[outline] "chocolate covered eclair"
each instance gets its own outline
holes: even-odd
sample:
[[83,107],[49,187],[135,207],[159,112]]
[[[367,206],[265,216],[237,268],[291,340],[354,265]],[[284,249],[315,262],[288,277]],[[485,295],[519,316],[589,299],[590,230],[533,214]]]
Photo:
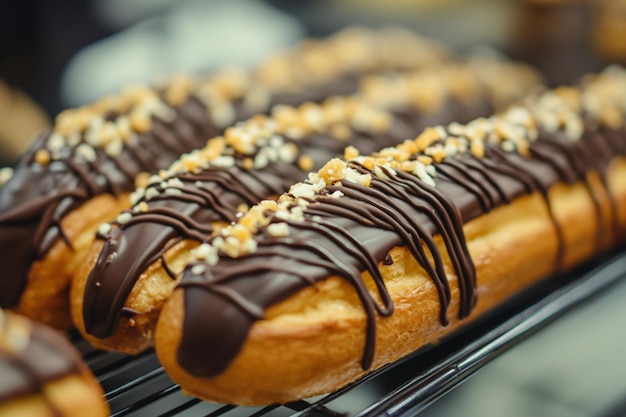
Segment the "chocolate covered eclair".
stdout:
[[[433,65],[449,59],[445,47],[406,32],[387,31],[347,30],[325,40],[309,41],[284,54],[269,58],[252,71],[223,70],[201,77],[177,76],[164,83],[129,88],[121,94],[105,98],[91,105],[65,111],[58,115],[52,129],[40,135],[13,168],[0,171],[0,267],[6,272],[0,279],[0,307],[9,308],[59,328],[70,327],[68,296],[69,281],[89,245],[98,226],[129,206],[128,195],[135,187],[136,179],[166,168],[183,153],[202,147],[208,139],[219,134],[229,125],[258,113],[266,113],[275,104],[321,100],[331,94],[354,92],[361,77],[380,71],[399,71]],[[396,59],[387,53],[397,46],[405,51]]]
[[252,207],[234,223],[192,251],[195,259],[186,266],[180,283],[163,308],[156,332],[156,352],[167,373],[188,392],[210,401],[247,405],[286,402],[335,390],[442,337],[530,285],[558,271],[566,270],[623,240],[626,229],[626,71],[614,68],[586,79],[580,87],[560,88],[532,98],[496,116],[429,128],[415,138],[367,156],[350,147],[342,159],[335,159],[278,198]]
[[25,317],[0,310],[0,387],[0,416],[5,417],[17,416],[104,417],[110,414],[103,396],[102,389],[73,346],[63,335],[41,324],[35,323]]
[[224,136],[211,140],[204,149],[185,156],[133,193],[133,208],[119,215],[113,223],[103,225],[86,262],[75,277],[71,296],[73,317],[79,330],[95,346],[136,354],[152,345],[154,328],[160,309],[179,279],[182,265],[189,260],[190,250],[236,218],[237,212],[266,198],[280,195],[312,169],[317,169],[330,159],[341,154],[346,146],[352,145],[369,152],[398,143],[429,124],[455,120],[467,121],[474,117],[492,112],[495,106],[518,99],[537,81],[535,74],[525,66],[508,62],[476,58],[464,63],[451,63],[435,69],[397,75],[370,76],[364,79],[355,97],[334,97],[318,105],[309,102],[297,108],[285,106],[276,107],[271,118],[257,116],[226,131]]

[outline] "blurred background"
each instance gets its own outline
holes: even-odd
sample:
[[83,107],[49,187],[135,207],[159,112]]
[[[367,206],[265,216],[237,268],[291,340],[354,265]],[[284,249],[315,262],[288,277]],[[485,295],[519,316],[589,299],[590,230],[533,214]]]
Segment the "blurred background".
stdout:
[[0,163],[9,164],[23,150],[29,139],[64,108],[85,104],[134,82],[150,82],[174,72],[200,72],[229,65],[251,66],[273,51],[287,48],[307,36],[323,37],[351,25],[377,26],[395,24],[410,28],[460,50],[466,50],[485,45],[497,48],[509,56],[530,62],[543,72],[551,84],[572,83],[583,73],[601,68],[610,62],[626,62],[626,0],[297,0],[55,0],[0,0]]

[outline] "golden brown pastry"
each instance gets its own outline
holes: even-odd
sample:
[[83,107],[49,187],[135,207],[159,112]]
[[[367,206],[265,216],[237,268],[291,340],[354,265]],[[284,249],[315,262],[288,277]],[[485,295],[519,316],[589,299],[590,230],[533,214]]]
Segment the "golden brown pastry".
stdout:
[[[0,307],[9,308],[59,328],[71,327],[68,300],[69,281],[90,243],[99,224],[112,219],[124,208],[129,206],[128,195],[135,187],[135,178],[166,168],[183,153],[203,146],[208,138],[218,135],[226,126],[259,112],[267,112],[274,103],[320,100],[332,93],[355,92],[360,77],[378,70],[404,70],[412,65],[427,66],[447,58],[441,46],[406,33],[399,35],[359,30],[343,32],[327,40],[305,43],[285,58],[271,58],[251,74],[234,70],[226,70],[200,78],[178,76],[154,88],[142,86],[130,88],[121,94],[78,109],[68,110],[57,116],[53,129],[40,135],[13,169],[3,169],[0,173],[0,268],[6,272],[0,279]],[[394,62],[384,52],[368,49],[372,45],[396,41],[399,36],[407,46],[406,55]],[[328,62],[323,68],[319,66],[320,59]],[[288,82],[278,84],[273,76]]]
[[134,192],[132,210],[122,213],[113,223],[104,225],[83,266],[78,271],[73,283],[71,297],[73,319],[84,337],[97,347],[135,354],[152,345],[154,328],[161,306],[176,284],[182,267],[189,259],[191,250],[221,227],[235,220],[236,212],[263,199],[280,195],[295,182],[302,180],[310,169],[317,169],[331,158],[340,155],[348,144],[370,152],[398,143],[431,123],[465,120],[490,113],[495,106],[518,99],[538,81],[536,75],[525,66],[506,62],[476,58],[468,62],[443,65],[436,69],[391,76],[372,76],[365,78],[356,98],[335,97],[319,105],[307,103],[297,108],[285,106],[276,108],[271,118],[257,117],[227,130],[224,136],[213,140],[201,151],[184,156],[169,169],[150,180],[150,185]]
[[5,417],[96,417],[109,415],[109,410],[104,399],[102,389],[73,346],[59,333],[41,324],[37,324],[22,316],[0,310],[0,387],[0,416]]
[[186,391],[209,401],[247,405],[286,402],[335,390],[372,371],[441,338],[540,279],[569,268],[622,240],[626,227],[626,142],[625,113],[626,71],[612,70],[586,81],[582,88],[563,88],[549,92],[494,117],[427,129],[415,139],[364,157],[350,147],[343,160],[335,159],[278,199],[254,206],[232,225],[193,251],[195,260],[186,267],[181,282],[163,308],[156,331],[156,352],[167,373]]

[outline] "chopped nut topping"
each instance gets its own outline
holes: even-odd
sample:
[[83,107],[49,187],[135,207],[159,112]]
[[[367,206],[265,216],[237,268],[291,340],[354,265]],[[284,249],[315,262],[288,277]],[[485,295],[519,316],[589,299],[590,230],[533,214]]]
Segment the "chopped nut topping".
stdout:
[[12,178],[14,172],[12,168],[8,167],[3,167],[5,168],[0,168],[0,186],[4,185],[7,182]]
[[8,320],[6,314],[0,310],[0,326],[2,331],[0,333],[0,348],[1,350],[10,354],[21,352],[26,349],[30,340],[31,330],[31,323],[25,318],[14,314],[10,320]]
[[321,179],[328,185],[332,184],[342,179],[343,179],[346,167],[345,162],[335,158],[331,160],[327,163],[319,170],[318,174],[320,179]]
[[167,195],[172,196],[179,196],[183,194],[183,193],[180,189],[168,187],[164,189],[164,193]]
[[195,275],[199,275],[203,274],[206,270],[206,266],[205,266],[201,264],[196,264],[191,268],[191,272]]
[[58,151],[63,148],[66,144],[66,142],[63,136],[57,133],[53,132],[48,139],[47,146],[49,150],[53,152]]
[[93,162],[97,159],[97,155],[96,151],[93,146],[92,146],[88,144],[84,143],[79,145],[76,148],[76,154],[81,157],[85,160],[89,162]]
[[287,223],[282,222],[280,223],[274,223],[267,226],[267,231],[271,236],[278,237],[284,237],[289,235],[289,228],[287,224]]
[[132,129],[139,133],[145,133],[149,131],[152,127],[152,123],[150,115],[146,110],[140,108],[135,110],[129,114],[129,119]]
[[[529,155],[531,142],[537,139],[539,129],[550,132],[561,131],[571,140],[578,140],[583,133],[584,126],[581,112],[583,108],[598,121],[623,128],[626,100],[613,100],[613,105],[608,107],[599,105],[604,100],[596,100],[594,95],[605,88],[610,92],[602,91],[606,96],[615,90],[615,84],[581,94],[571,90],[560,90],[543,94],[493,117],[477,119],[465,125],[453,123],[446,127],[438,126],[427,129],[415,139],[408,139],[400,145],[383,149],[371,155],[364,156],[355,148],[347,147],[344,152],[344,160],[332,159],[318,171],[309,174],[307,181],[296,184],[276,201],[265,201],[251,208],[240,216],[238,222],[223,229],[220,235],[209,244],[215,254],[236,257],[256,250],[255,234],[263,227],[268,235],[278,238],[289,236],[289,222],[304,221],[307,207],[318,199],[343,198],[341,190],[331,193],[324,187],[350,182],[368,186],[379,181],[392,181],[399,171],[410,173],[427,185],[436,187],[437,165],[447,158],[468,153],[477,158],[485,157],[486,146],[500,146],[505,152],[516,152],[522,155]],[[314,125],[323,124],[319,118],[323,116],[329,131],[341,121],[340,113],[350,120],[349,125],[358,128],[366,122],[373,126],[367,110],[363,110],[358,101],[351,99],[342,103],[336,100],[332,102],[333,110],[318,112],[313,105],[307,104],[309,120],[302,123],[302,114],[286,106],[277,108],[274,113],[278,133],[285,133],[289,128],[306,129],[315,129]],[[264,143],[268,150],[257,152],[255,159],[261,155],[268,161],[280,152],[281,144],[266,137]],[[459,94],[464,94],[472,88],[468,80],[463,78],[455,88]],[[256,147],[260,142],[256,139],[252,141]]]
[[142,212],[144,213],[149,211],[149,207],[147,203],[145,201],[141,201],[140,203],[135,206],[135,210],[136,208],[138,212]]
[[132,215],[130,212],[126,211],[119,214],[116,219],[116,222],[121,225],[125,224],[132,220]]
[[227,101],[220,102],[214,103],[208,107],[207,111],[210,119],[214,125],[220,128],[224,128],[232,124],[236,119],[236,111],[234,106],[231,102]]
[[188,76],[181,74],[173,76],[165,93],[165,98],[170,105],[175,106],[179,106],[183,104],[194,90],[196,86],[195,80]]
[[104,223],[100,225],[98,229],[98,234],[102,236],[107,236],[111,231],[112,230],[112,226],[108,223]]
[[49,151],[45,149],[39,149],[35,154],[34,158],[36,163],[40,164],[41,165],[46,165],[50,163],[51,159],[51,157]]
[[348,146],[344,151],[344,160],[349,161],[358,158],[359,154],[359,150],[353,146]]
[[119,141],[115,141],[115,142],[108,143],[105,148],[105,152],[111,157],[115,157],[119,156],[122,152],[123,148],[123,144]]
[[310,156],[306,155],[302,155],[298,160],[298,165],[302,171],[310,171],[313,167],[314,162],[312,158]]
[[146,187],[148,183],[150,177],[150,173],[146,172],[140,172],[135,178],[135,186],[138,187]]

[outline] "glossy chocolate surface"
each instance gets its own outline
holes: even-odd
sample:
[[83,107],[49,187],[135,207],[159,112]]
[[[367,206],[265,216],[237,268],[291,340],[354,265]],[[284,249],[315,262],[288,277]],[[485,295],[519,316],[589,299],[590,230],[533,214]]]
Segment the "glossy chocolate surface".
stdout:
[[[184,323],[178,357],[179,364],[194,376],[205,377],[219,375],[236,356],[255,321],[263,319],[266,308],[329,276],[338,276],[353,285],[367,315],[367,338],[362,361],[363,368],[368,369],[373,358],[375,335],[375,317],[393,314],[393,306],[379,272],[389,263],[388,251],[397,246],[406,246],[435,283],[441,304],[440,322],[445,326],[450,298],[448,283],[442,265],[444,255],[450,257],[460,288],[459,318],[467,317],[476,301],[475,272],[464,241],[462,225],[522,195],[538,190],[545,196],[550,186],[558,182],[586,184],[587,170],[596,170],[604,180],[607,167],[616,154],[624,156],[625,133],[589,123],[580,138],[574,141],[562,130],[552,131],[540,130],[537,139],[530,142],[527,155],[503,150],[501,144],[485,143],[484,155],[477,157],[468,152],[451,156],[436,164],[435,187],[427,185],[411,174],[386,172],[388,179],[372,174],[372,184],[368,187],[345,181],[340,184],[326,186],[304,210],[304,220],[289,222],[289,236],[277,237],[264,228],[254,236],[256,251],[233,258],[223,255],[215,266],[200,262],[189,265],[179,286],[185,293]],[[366,270],[376,281],[381,304],[369,293],[361,275]],[[441,254],[431,239],[437,234],[443,238],[447,254]],[[606,214],[597,210],[598,224],[604,223]],[[352,168],[362,172],[369,172],[353,162]],[[598,197],[591,193],[590,197],[599,208]],[[337,190],[343,194],[338,198],[331,197]],[[270,221],[283,221],[269,214]]]
[[[252,205],[264,199],[282,194],[293,184],[304,179],[307,174],[295,164],[278,163],[261,170],[248,170],[243,168],[243,156],[239,155],[237,164],[230,168],[211,168],[195,174],[187,173],[175,176],[184,183],[180,195],[162,195],[148,202],[148,211],[144,213],[134,213],[131,221],[122,225],[116,224],[116,228],[111,234],[102,237],[106,242],[88,279],[83,306],[84,327],[88,333],[101,338],[109,336],[113,333],[121,315],[126,313],[132,318],[133,312],[124,308],[125,301],[141,274],[153,262],[160,260],[173,279],[180,279],[164,262],[163,254],[181,239],[192,239],[202,242],[212,234],[211,222],[221,221],[229,223],[235,220],[238,206],[242,204]],[[348,144],[354,146],[365,152],[370,153],[387,146],[395,145],[433,122],[456,120],[468,120],[491,111],[491,106],[485,98],[478,97],[473,102],[465,104],[451,98],[438,113],[422,114],[414,108],[406,107],[393,112],[394,121],[386,132],[373,132],[353,130],[349,138],[340,139],[329,133],[317,132],[296,140],[285,136],[285,140],[297,146],[299,154],[311,157],[314,169],[318,169],[330,159],[339,155]]]
[[[0,401],[39,394],[45,396],[43,390],[46,384],[53,381],[72,374],[81,375],[86,368],[78,354],[70,343],[60,334],[44,326],[28,322],[16,324],[8,324],[15,320],[10,314],[0,312],[3,316],[3,323],[0,329],[0,341],[3,341],[0,352]],[[26,338],[22,344],[18,346],[17,336]]]

